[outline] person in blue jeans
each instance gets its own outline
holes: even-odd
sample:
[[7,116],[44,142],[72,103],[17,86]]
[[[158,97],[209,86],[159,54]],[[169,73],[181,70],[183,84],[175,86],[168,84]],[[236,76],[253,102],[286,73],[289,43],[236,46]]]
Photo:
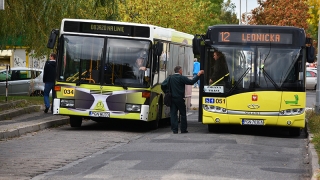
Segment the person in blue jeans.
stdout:
[[[171,100],[170,113],[171,129],[174,135],[178,133],[178,118],[177,114],[178,110],[179,110],[181,117],[181,122],[180,127],[181,133],[188,133],[187,126],[186,106],[185,101],[185,85],[191,85],[198,81],[200,77],[205,72],[202,70],[200,70],[197,75],[197,76],[192,79],[190,79],[187,77],[182,75],[182,70],[181,66],[176,66],[174,69],[174,74],[166,78],[163,82],[160,88],[164,91],[162,92],[167,92],[170,85],[171,94],[172,98]],[[170,82],[169,82],[169,78],[170,78]],[[169,85],[168,82],[170,83]]]
[[[43,83],[45,83],[44,90],[44,100],[45,108],[44,112],[47,113],[50,107],[50,102],[49,95],[51,90],[52,92],[52,98],[53,100],[54,92],[55,77],[56,71],[56,54],[52,53],[51,52],[49,60],[50,58],[50,60],[45,63],[43,75]],[[53,112],[53,108],[51,105],[51,112]]]
[[[194,59],[193,73],[193,77],[196,77],[198,73],[200,70],[200,64],[197,60],[197,58]],[[194,84],[193,88],[194,86],[194,88],[198,87],[199,89],[200,82],[199,81],[201,80],[199,80],[195,83]]]

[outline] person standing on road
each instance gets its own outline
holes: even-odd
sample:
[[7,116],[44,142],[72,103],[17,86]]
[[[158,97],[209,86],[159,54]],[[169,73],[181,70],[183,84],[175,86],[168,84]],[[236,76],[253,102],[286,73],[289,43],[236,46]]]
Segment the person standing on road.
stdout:
[[[44,100],[45,108],[44,112],[47,113],[50,107],[50,103],[49,96],[51,90],[52,92],[52,98],[53,100],[54,92],[54,86],[56,74],[56,54],[52,53],[50,55],[50,60],[45,63],[43,75],[43,83],[45,83],[44,92]],[[53,112],[53,107],[51,104],[51,112]]]
[[[199,80],[201,74],[205,74],[203,70],[200,70],[197,75],[192,79],[187,78],[187,77],[182,75],[182,69],[180,66],[176,66],[174,69],[175,74],[172,75],[166,78],[163,82],[161,86],[161,89],[165,92],[167,92],[170,85],[170,88],[172,96],[172,102],[170,108],[171,129],[175,135],[176,134],[178,133],[178,122],[177,111],[179,110],[181,117],[181,123],[180,127],[181,133],[188,133],[187,128],[187,127],[186,107],[184,97],[185,99],[185,85],[192,85],[197,81]],[[168,84],[168,83],[170,77],[170,84]]]
[[[193,73],[193,77],[196,77],[198,73],[200,70],[200,64],[197,60],[197,58],[194,59]],[[200,84],[199,79],[194,85],[193,87],[195,88],[198,87],[199,89]]]

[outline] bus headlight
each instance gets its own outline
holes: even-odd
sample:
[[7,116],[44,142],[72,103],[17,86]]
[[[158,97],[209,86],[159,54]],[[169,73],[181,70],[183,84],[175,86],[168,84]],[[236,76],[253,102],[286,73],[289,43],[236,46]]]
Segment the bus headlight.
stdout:
[[126,111],[131,112],[140,112],[141,110],[141,105],[133,104],[126,104],[126,109],[125,107]]
[[227,109],[217,106],[207,105],[203,105],[203,109],[207,111],[212,112],[220,113],[227,114]]
[[75,101],[72,99],[61,99],[60,102],[60,106],[63,107],[75,107]]
[[279,114],[281,116],[297,115],[304,113],[304,108],[296,108],[292,109],[288,109],[280,111]]

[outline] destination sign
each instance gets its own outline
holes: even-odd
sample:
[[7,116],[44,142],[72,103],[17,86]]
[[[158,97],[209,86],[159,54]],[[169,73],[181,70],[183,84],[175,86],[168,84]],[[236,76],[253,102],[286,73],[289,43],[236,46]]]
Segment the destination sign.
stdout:
[[132,29],[132,27],[131,26],[119,25],[107,24],[89,23],[81,23],[81,32],[92,33],[106,34],[119,35],[127,35],[125,36],[131,35]]
[[231,32],[226,31],[222,32],[219,32],[218,42],[224,42],[243,43],[264,43],[283,44],[292,44],[292,41],[293,35],[288,33],[259,33],[249,32],[251,33],[245,32]]

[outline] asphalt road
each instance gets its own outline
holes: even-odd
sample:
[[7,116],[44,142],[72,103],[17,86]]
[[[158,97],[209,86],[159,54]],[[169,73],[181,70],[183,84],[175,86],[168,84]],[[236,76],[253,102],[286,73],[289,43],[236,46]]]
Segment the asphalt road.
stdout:
[[[289,137],[287,130],[262,127],[251,127],[225,126],[220,133],[208,133],[207,127],[198,122],[196,113],[188,116],[189,128],[189,134],[172,134],[169,127],[165,126],[153,131],[146,131],[142,123],[125,121],[114,123],[101,124],[90,121],[84,122],[82,128],[70,128],[69,125],[43,130],[0,142],[0,179],[113,179],[141,179],[145,180],[152,179],[192,179],[217,179],[221,180],[246,179],[280,179],[301,180],[310,179],[310,167],[307,156],[307,139],[304,133],[299,137]],[[307,92],[307,106],[315,97],[313,92]]]
[[0,179],[113,179],[141,179],[145,180],[152,179],[217,179],[221,180],[242,179],[288,179],[292,180],[309,179],[309,167],[306,148],[307,140],[304,134],[295,138],[290,137],[287,132],[280,129],[259,128],[247,127],[243,128],[237,127],[226,127],[219,133],[208,133],[207,127],[198,122],[195,114],[188,117],[189,125],[189,134],[172,134],[168,126],[152,131],[145,131],[141,123],[124,122],[118,123],[100,124],[90,121],[84,123],[83,127],[73,129],[68,126],[64,126],[37,132],[9,140],[0,142]]
[[[307,100],[306,104],[306,107],[313,108],[314,108],[314,107],[316,104],[316,98],[317,94],[316,90],[308,90],[307,92],[306,99],[307,97],[306,102]],[[319,95],[320,97],[320,94]]]

